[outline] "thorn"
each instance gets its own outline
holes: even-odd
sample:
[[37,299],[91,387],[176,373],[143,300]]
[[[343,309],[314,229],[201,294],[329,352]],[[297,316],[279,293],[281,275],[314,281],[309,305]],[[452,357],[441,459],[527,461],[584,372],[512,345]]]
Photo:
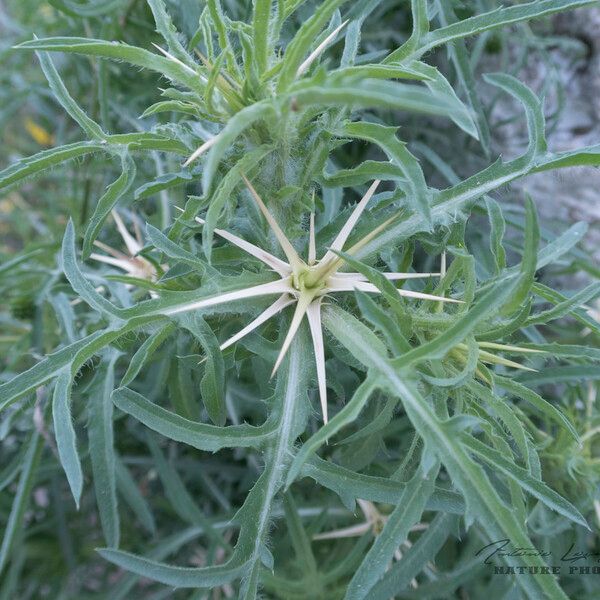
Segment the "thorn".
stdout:
[[171,54],[158,45],[153,42],[152,41],[152,45],[162,53],[166,57],[170,60],[176,63],[189,72],[190,74],[197,75],[196,71]]
[[296,78],[298,78],[306,72],[314,61],[321,55],[328,45],[337,35],[349,21],[345,20],[327,36],[298,68],[296,74]]
[[183,164],[184,167],[188,166],[192,162],[200,156],[216,143],[219,138],[220,134],[219,134],[204,142],[201,146],[195,150],[192,154]]

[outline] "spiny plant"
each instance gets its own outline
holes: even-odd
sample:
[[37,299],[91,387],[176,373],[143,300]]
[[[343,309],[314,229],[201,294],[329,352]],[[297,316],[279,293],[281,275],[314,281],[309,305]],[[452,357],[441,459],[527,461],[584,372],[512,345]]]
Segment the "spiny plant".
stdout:
[[[38,240],[0,267],[2,291],[12,299],[12,315],[4,320],[16,331],[17,355],[8,355],[0,391],[1,432],[7,448],[0,489],[16,484],[13,499],[1,508],[5,527],[0,553],[4,595],[79,596],[83,588],[93,597],[172,597],[213,597],[336,598],[449,597],[457,590],[472,597],[567,598],[593,594],[598,585],[572,577],[535,576],[493,577],[477,549],[499,540],[562,555],[560,542],[594,543],[587,519],[598,504],[593,397],[598,372],[600,324],[585,309],[600,293],[597,281],[576,292],[560,292],[535,279],[545,270],[568,261],[598,275],[577,247],[586,232],[582,223],[555,235],[540,226],[534,202],[527,196],[516,214],[488,195],[524,175],[600,163],[600,145],[555,153],[547,149],[542,99],[508,72],[483,75],[484,82],[523,106],[529,141],[521,155],[468,175],[469,155],[485,161],[493,152],[494,115],[476,90],[477,62],[465,40],[594,2],[579,0],[544,0],[498,8],[478,1],[469,15],[451,2],[412,0],[408,9],[384,0],[205,2],[188,37],[178,31],[163,0],[148,0],[158,38],[140,26],[140,45],[88,37],[47,37],[19,43],[13,52],[35,51],[54,98],[89,139],[51,147],[1,170],[0,187],[7,188],[75,158],[99,165],[104,183],[116,160],[120,169],[89,211],[84,204],[68,224],[56,260]],[[93,118],[69,92],[49,53],[82,53],[97,67],[99,119]],[[119,30],[107,14],[120,3],[53,1],[58,10],[110,34]],[[27,510],[34,487],[51,491],[56,513],[36,521]],[[71,514],[86,541],[72,541],[63,506],[65,480],[80,512]],[[496,555],[512,569],[546,568],[543,556]],[[121,61],[120,99],[111,101],[106,61]],[[446,160],[437,153],[437,130],[465,151]],[[47,539],[59,537],[63,557],[39,565]],[[487,247],[474,243],[468,224],[488,218]],[[428,183],[424,169],[429,162],[450,186],[439,190]],[[85,533],[88,514],[98,515],[103,541]],[[157,73],[133,95],[139,68]],[[401,122],[410,134],[418,123],[426,134],[397,137]],[[388,18],[399,30],[379,32]],[[130,116],[145,102],[139,121]],[[357,525],[356,502],[365,518]],[[141,8],[134,23],[145,23]]]

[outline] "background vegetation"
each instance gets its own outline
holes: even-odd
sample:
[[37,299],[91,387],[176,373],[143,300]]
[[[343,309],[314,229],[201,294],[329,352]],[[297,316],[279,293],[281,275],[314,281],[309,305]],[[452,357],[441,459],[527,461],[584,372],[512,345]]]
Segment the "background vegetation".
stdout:
[[[575,551],[599,552],[598,440],[599,274],[586,224],[537,217],[535,188],[526,193],[527,175],[557,179],[554,168],[580,169],[582,179],[600,162],[600,146],[553,148],[553,133],[564,118],[565,83],[556,63],[579,69],[589,53],[586,41],[555,34],[551,15],[564,10],[592,10],[597,2],[566,0],[523,2],[368,1],[139,1],[10,0],[1,8],[0,165],[0,269],[2,374],[0,378],[0,598],[414,598],[596,598],[598,576],[571,574],[564,565],[560,577],[496,575],[477,550],[504,537],[515,546],[533,546],[548,556],[494,558],[497,566],[555,565],[572,543]],[[323,313],[329,421],[323,425],[310,332],[303,322],[276,377],[268,379],[291,321],[291,307],[221,353],[218,347],[268,306],[264,298],[172,313],[200,299],[272,280],[269,270],[217,234],[223,228],[283,258],[279,245],[241,178],[246,174],[302,257],[307,257],[310,212],[315,214],[318,258],[323,255],[374,178],[384,180],[350,238],[352,244],[393,217],[392,223],[346,260],[382,293],[348,292],[327,300]],[[400,289],[461,299],[460,305],[399,297],[382,271],[438,272],[443,260],[448,266],[442,279],[400,282]],[[93,260],[90,254],[108,256],[106,245],[125,253],[120,265]],[[544,65],[546,77],[526,87],[532,60]],[[118,229],[119,216],[136,241]],[[184,165],[198,147],[206,151]],[[593,556],[575,564],[597,565]]]

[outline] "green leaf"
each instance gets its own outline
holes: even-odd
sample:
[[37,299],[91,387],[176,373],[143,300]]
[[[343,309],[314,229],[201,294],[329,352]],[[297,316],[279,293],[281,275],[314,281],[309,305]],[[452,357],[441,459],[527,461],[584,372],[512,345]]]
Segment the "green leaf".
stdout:
[[490,222],[490,249],[494,258],[495,269],[497,275],[506,267],[506,254],[502,242],[506,228],[506,224],[499,204],[491,198],[485,198],[486,208]]
[[[538,252],[536,270],[539,270],[548,265],[553,263],[572,250],[575,245],[585,236],[588,228],[585,223],[577,223],[550,242]],[[482,284],[479,289],[483,291],[494,285],[502,281],[506,281],[520,274],[520,266],[517,265],[512,267],[504,269],[500,276]],[[532,287],[533,292],[540,294],[541,287],[539,283],[534,283]],[[552,296],[558,298],[557,292],[552,291]],[[495,339],[503,336],[499,335]]]
[[145,340],[135,353],[129,364],[126,372],[120,382],[120,387],[124,387],[130,384],[137,376],[143,367],[166,339],[174,332],[176,328],[175,324],[169,322],[160,327]]
[[[431,76],[427,74],[425,70],[415,69],[414,66],[408,66],[393,64],[371,64],[346,67],[337,69],[329,73],[328,76],[331,80],[337,80],[341,82],[358,81],[365,79],[405,79],[421,81],[431,80]],[[421,67],[429,67],[424,63],[417,63]]]
[[537,350],[541,352],[546,353],[554,358],[558,357],[571,358],[584,358],[588,360],[600,360],[600,348],[596,348],[588,346],[554,343],[543,343],[539,344],[519,342],[519,347],[525,350],[523,353],[527,353],[527,350]]
[[537,252],[539,244],[540,232],[536,208],[530,196],[526,194],[526,199],[525,206],[526,210],[524,235],[525,236],[523,256],[517,285],[513,290],[510,299],[502,308],[503,314],[510,314],[520,309],[527,298],[534,280],[537,266]]
[[[387,383],[387,389],[392,390],[402,398],[404,407],[415,428],[427,445],[443,463],[454,483],[465,496],[469,513],[477,518],[491,539],[510,539],[515,544],[522,547],[531,547],[531,542],[515,516],[504,503],[480,466],[473,462],[457,437],[455,429],[439,419],[429,404],[421,395],[414,384],[408,379],[400,376],[384,355],[368,344],[359,336],[346,334],[345,318],[343,312],[328,305],[323,312],[323,322],[336,338],[350,350],[355,357],[380,373]],[[566,596],[556,581],[548,578],[535,579],[519,578],[517,581],[524,593],[534,597],[550,596],[566,600]],[[521,557],[502,557],[509,566],[546,566],[541,557],[527,557],[526,561]]]
[[156,530],[154,518],[146,501],[142,495],[136,483],[133,479],[128,469],[117,456],[115,456],[116,478],[117,489],[122,498],[129,506],[135,514],[143,526],[147,529],[149,533],[154,534]]
[[[533,287],[533,291],[539,296],[551,303],[557,305],[561,303],[568,302],[569,298],[563,294],[538,282],[536,282]],[[577,321],[594,332],[600,335],[600,324],[583,308],[575,308],[571,309],[570,315]]]
[[397,368],[406,368],[416,361],[425,360],[440,359],[444,357],[446,353],[470,334],[480,322],[496,312],[501,304],[511,292],[514,285],[497,285],[480,297],[476,304],[451,326],[434,339],[411,350],[392,362]]
[[4,409],[26,394],[30,393],[38,387],[59,376],[69,369],[73,379],[83,364],[113,342],[129,332],[164,319],[161,315],[152,315],[133,318],[102,330],[97,331],[82,339],[50,354],[44,359],[29,369],[19,374],[9,381],[0,386],[0,410]]
[[3,532],[0,548],[0,575],[13,555],[12,552],[16,537],[22,532],[23,522],[36,476],[43,449],[43,437],[35,428],[28,444],[28,448],[21,469],[21,474],[6,526]]
[[180,588],[216,588],[242,576],[245,572],[247,567],[245,563],[237,561],[235,565],[230,566],[231,560],[224,565],[201,568],[179,567],[144,558],[124,551],[105,548],[97,550],[103,558],[127,571],[133,572],[145,578],[163,583],[170,586]]
[[61,266],[74,291],[86,302],[93,308],[101,313],[110,317],[118,317],[121,311],[111,302],[102,296],[94,287],[83,275],[77,263],[75,244],[75,232],[72,220],[69,220],[65,232],[62,245],[61,260]]
[[206,214],[203,230],[203,245],[204,253],[209,262],[211,258],[213,237],[214,231],[226,203],[235,201],[234,191],[236,186],[242,181],[242,176],[246,175],[250,175],[250,171],[264,158],[270,154],[273,150],[273,145],[264,144],[247,153],[234,165],[230,168],[220,182],[212,196],[208,210]]
[[92,216],[89,220],[85,232],[83,244],[83,258],[87,259],[92,251],[93,243],[98,236],[106,218],[117,203],[130,189],[136,174],[135,164],[127,152],[123,152],[121,156],[121,163],[122,171],[118,178],[108,186],[105,192],[98,201],[95,208]]
[[411,0],[412,31],[408,40],[387,57],[390,61],[401,61],[415,52],[421,44],[422,38],[428,33],[430,24],[429,24],[427,0]]
[[270,102],[265,100],[245,107],[229,119],[223,130],[218,134],[218,138],[208,153],[204,166],[203,175],[203,188],[205,196],[209,194],[216,171],[219,163],[227,151],[238,137],[248,128],[256,122],[267,117],[273,110]]
[[67,112],[80,126],[89,137],[96,140],[105,140],[106,134],[98,124],[89,117],[70,95],[58,73],[48,53],[42,52],[36,52],[45,76],[54,95],[57,100]]
[[296,455],[289,469],[286,480],[286,487],[290,486],[299,474],[302,466],[310,456],[318,448],[342,428],[355,420],[359,415],[373,393],[377,386],[372,378],[368,377],[363,382],[356,390],[351,400],[327,423],[322,427],[308,440],[303,445]]
[[55,435],[59,459],[68,481],[73,497],[78,509],[83,485],[83,476],[79,457],[76,445],[76,434],[72,423],[71,404],[71,389],[73,383],[71,373],[66,371],[59,376],[56,382],[52,402],[52,411]]
[[454,97],[450,98],[447,94],[434,93],[420,86],[388,81],[382,81],[375,79],[366,79],[361,81],[335,84],[326,80],[319,85],[310,81],[304,81],[295,85],[289,93],[290,102],[292,98],[299,109],[319,105],[324,105],[343,107],[350,109],[371,108],[391,109],[440,116],[457,120],[464,121],[464,107],[458,105]]
[[529,144],[527,152],[521,157],[521,160],[533,161],[537,157],[543,157],[547,151],[547,145],[545,137],[545,122],[543,112],[542,104],[532,90],[515,78],[510,75],[504,73],[484,74],[485,81],[498,87],[520,101],[525,110],[529,137]]
[[370,160],[365,160],[356,167],[349,169],[341,169],[331,173],[322,172],[323,185],[327,187],[347,187],[362,185],[377,179],[389,181],[404,182],[404,178],[403,171],[395,164],[385,162]]
[[[477,92],[475,76],[467,48],[465,42],[461,39],[457,39],[452,43],[448,43],[448,52],[457,74],[460,84],[468,98],[469,103],[471,108],[475,114],[475,122],[477,129],[479,140],[487,157],[490,153],[490,133],[486,115],[481,101]],[[457,21],[452,5],[441,0],[437,0],[436,5],[438,9],[438,17],[442,26],[446,26]]]
[[518,483],[520,487],[528,492],[548,507],[576,523],[590,529],[585,519],[573,505],[542,482],[532,477],[527,470],[515,465],[513,461],[507,460],[503,454],[485,445],[476,438],[469,434],[461,434],[462,442],[470,452],[481,458],[492,467]]
[[[228,33],[229,28],[226,23],[226,19],[221,5],[220,0],[208,0],[207,5],[210,15],[213,27],[217,34],[220,48],[226,55],[227,66],[230,73],[240,73],[239,66],[233,55],[231,42]],[[212,32],[210,32],[209,36],[212,36]]]
[[116,145],[127,146],[130,151],[156,150],[157,151],[172,152],[181,155],[187,155],[189,151],[188,147],[179,140],[169,136],[160,135],[148,132],[135,132],[133,133],[116,134],[107,136],[107,142],[112,145]]
[[[402,298],[394,284],[383,275],[380,271],[357,260],[354,256],[340,250],[339,254],[348,265],[367,278],[367,280],[378,288],[389,305],[395,315],[394,323],[405,323],[407,327],[410,326],[410,316],[404,305]],[[411,347],[399,324],[395,327],[389,322],[391,318],[386,319],[389,336],[393,335],[394,339],[394,343],[389,346],[398,353],[409,351]],[[382,316],[379,321],[383,325]]]
[[392,316],[385,311],[367,294],[363,292],[355,291],[357,304],[365,318],[385,335],[393,354],[398,355],[411,349],[399,326]]
[[372,589],[369,596],[370,600],[388,600],[402,590],[408,588],[411,582],[425,567],[427,563],[433,560],[443,545],[456,529],[458,523],[456,517],[441,512],[432,520],[425,531],[413,545],[404,553],[401,561],[392,564],[389,570],[387,570],[382,578]]
[[[197,106],[193,104],[176,100],[166,100],[157,102],[146,108],[140,116],[140,118],[145,118],[149,116],[163,112],[178,112],[196,117],[196,118],[200,116],[200,112]],[[136,190],[136,199],[145,196],[138,195]]]
[[523,374],[518,377],[518,381],[529,386],[535,386],[551,384],[584,382],[589,381],[595,381],[600,379],[600,367],[588,365],[570,365],[559,367],[547,367],[541,372]]
[[[468,207],[471,203],[493,190],[501,187],[512,181],[529,174],[557,167],[592,165],[600,165],[600,145],[559,154],[547,154],[543,157],[539,157],[531,163],[525,156],[528,164],[524,165],[521,157],[507,163],[496,162],[482,171],[451,187],[434,193],[433,204],[431,208],[431,221],[434,226],[446,226],[458,219],[461,211]],[[392,243],[396,244],[420,232],[429,231],[429,225],[421,215],[415,214],[399,222],[391,224],[387,229],[357,252],[355,257],[362,258],[375,254]],[[582,227],[574,226],[567,237],[572,240],[575,235],[580,236]],[[540,253],[540,259],[543,254],[543,249]],[[562,240],[567,243],[567,239]]]
[[170,258],[180,261],[198,270],[203,274],[206,270],[207,266],[201,259],[172,241],[159,230],[147,222],[146,227],[147,237],[152,245]]
[[0,411],[4,409],[26,394],[30,393],[40,386],[57,377],[72,360],[74,355],[80,350],[97,340],[104,332],[94,332],[94,333],[55,352],[47,355],[43,360],[37,363],[29,369],[20,373],[9,381],[0,385]]
[[111,399],[111,395],[114,385],[114,364],[119,355],[113,352],[108,360],[99,368],[89,389],[88,416],[88,432],[89,450],[93,475],[96,499],[105,540],[109,547],[118,547],[120,534],[119,514],[117,505],[113,424],[113,405]]
[[74,37],[52,37],[33,40],[16,45],[16,49],[53,51],[57,51],[81,54],[124,61],[133,65],[155,71],[165,76],[175,83],[183,85],[192,90],[202,93],[203,87],[200,82],[199,76],[186,66],[138,47],[119,42],[111,42],[103,40]]
[[[358,498],[395,505],[400,502],[406,484],[386,477],[378,477],[358,473],[315,456],[313,456],[302,466],[301,475],[310,477],[323,486],[333,491],[341,497],[353,499]],[[462,496],[455,492],[436,487],[427,502],[427,509],[460,515],[465,513],[465,505]]]
[[106,150],[106,146],[96,141],[92,142],[87,141],[83,142],[78,142],[42,151],[32,156],[20,160],[0,172],[0,189],[5,188],[21,180],[34,175],[44,170],[73,159],[82,156],[103,150]]
[[269,33],[271,18],[271,10],[272,0],[253,0],[253,13],[252,22],[254,55],[256,60],[258,73],[261,75],[267,69],[270,50],[270,33]]
[[434,487],[435,476],[425,476],[419,469],[411,480],[407,483],[400,502],[389,516],[381,533],[376,537],[375,541],[348,585],[345,600],[360,600],[371,597],[370,593],[373,587],[386,570],[399,546],[406,540],[412,526],[418,522],[425,508],[427,500]]
[[476,380],[471,380],[466,386],[474,395],[476,399],[483,405],[487,404],[491,408],[493,412],[504,424],[511,435],[523,459],[528,467],[529,452],[527,440],[528,438],[524,428],[511,406],[502,398],[498,396],[486,386],[479,384]]
[[406,148],[406,144],[397,139],[396,134],[397,129],[373,123],[360,122],[346,123],[341,135],[364,140],[377,144],[387,155],[391,162],[397,165],[406,179],[407,189],[406,195],[408,202],[412,204],[414,210],[420,212],[426,220],[430,220],[429,193],[423,172],[417,160]]
[[202,399],[211,420],[217,425],[223,425],[226,419],[225,396],[224,370],[225,371],[222,354],[220,350],[219,343],[213,332],[199,314],[183,314],[177,318],[178,322],[194,336],[201,345],[205,353],[205,370],[200,385]]
[[277,92],[283,92],[287,90],[294,80],[299,67],[308,54],[315,39],[335,12],[346,0],[326,0],[318,6],[310,17],[302,24],[292,40],[287,46],[282,60],[277,87]]
[[127,388],[119,388],[112,393],[112,401],[119,409],[135,418],[151,429],[170,439],[187,444],[198,449],[214,452],[223,448],[232,447],[261,447],[276,434],[272,420],[268,421],[263,426],[255,427],[247,424],[222,427],[192,421],[159,406],[151,402],[139,394]]
[[554,306],[553,308],[534,314],[527,319],[525,326],[537,324],[544,324],[552,320],[562,318],[568,315],[575,309],[598,296],[600,293],[600,282],[595,282]]
[[153,180],[146,183],[137,188],[134,193],[135,200],[141,200],[168,189],[178,186],[190,183],[194,180],[194,176],[186,169],[183,169],[176,173],[168,173],[160,175]]
[[216,587],[244,575],[243,598],[255,597],[258,584],[258,574],[262,564],[261,557],[268,529],[273,500],[281,485],[293,442],[304,427],[306,415],[306,407],[301,398],[307,386],[307,373],[301,354],[307,350],[307,342],[304,336],[296,336],[291,345],[284,365],[278,372],[274,417],[278,433],[268,451],[264,470],[247,497],[243,507],[238,511],[237,518],[241,524],[241,529],[233,555],[224,565],[201,568],[188,568],[169,565],[121,551],[106,549],[98,550],[103,557],[116,565],[150,579],[175,587]]
[[[439,387],[460,387],[473,377],[478,366],[479,348],[473,337],[468,337],[465,341],[467,355],[464,359],[464,369],[449,377],[436,377],[423,373],[423,379],[431,385]],[[451,372],[455,372],[455,369],[451,368]]]
[[89,0],[85,3],[77,3],[70,0],[49,0],[49,4],[60,10],[66,14],[73,17],[96,17],[119,10],[125,0],[107,0],[99,1]]
[[431,93],[441,100],[445,101],[449,107],[455,107],[448,115],[461,129],[476,139],[478,139],[478,130],[473,117],[472,111],[464,105],[457,95],[452,86],[448,81],[436,68],[421,62],[415,62],[411,64],[411,68],[424,76],[424,83]]
[[[424,36],[412,55],[417,57],[437,46],[444,45],[452,41],[522,21],[526,21],[558,12],[594,4],[594,0],[536,0],[528,3],[497,9],[465,19],[433,31]],[[394,51],[385,60],[392,61],[396,59]]]
[[176,58],[193,69],[197,66],[188,53],[179,39],[179,35],[167,11],[163,0],[147,0],[152,11],[156,26],[156,30],[164,39],[167,43],[169,52]]

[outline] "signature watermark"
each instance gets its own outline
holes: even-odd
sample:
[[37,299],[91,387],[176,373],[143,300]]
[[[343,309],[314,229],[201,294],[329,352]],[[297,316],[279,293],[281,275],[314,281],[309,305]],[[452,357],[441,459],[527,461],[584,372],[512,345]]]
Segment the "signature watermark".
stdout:
[[[600,575],[600,552],[594,551],[586,551],[578,549],[572,543],[568,548],[558,559],[559,564],[555,564],[547,566],[532,565],[528,566],[526,559],[532,557],[540,557],[546,560],[553,558],[549,551],[541,551],[533,547],[520,547],[513,544],[510,539],[506,538],[489,543],[478,550],[475,555],[483,558],[483,563],[493,566],[495,575],[558,575],[567,573],[571,575]],[[498,566],[494,564],[494,558],[523,558],[525,565],[513,566]]]

